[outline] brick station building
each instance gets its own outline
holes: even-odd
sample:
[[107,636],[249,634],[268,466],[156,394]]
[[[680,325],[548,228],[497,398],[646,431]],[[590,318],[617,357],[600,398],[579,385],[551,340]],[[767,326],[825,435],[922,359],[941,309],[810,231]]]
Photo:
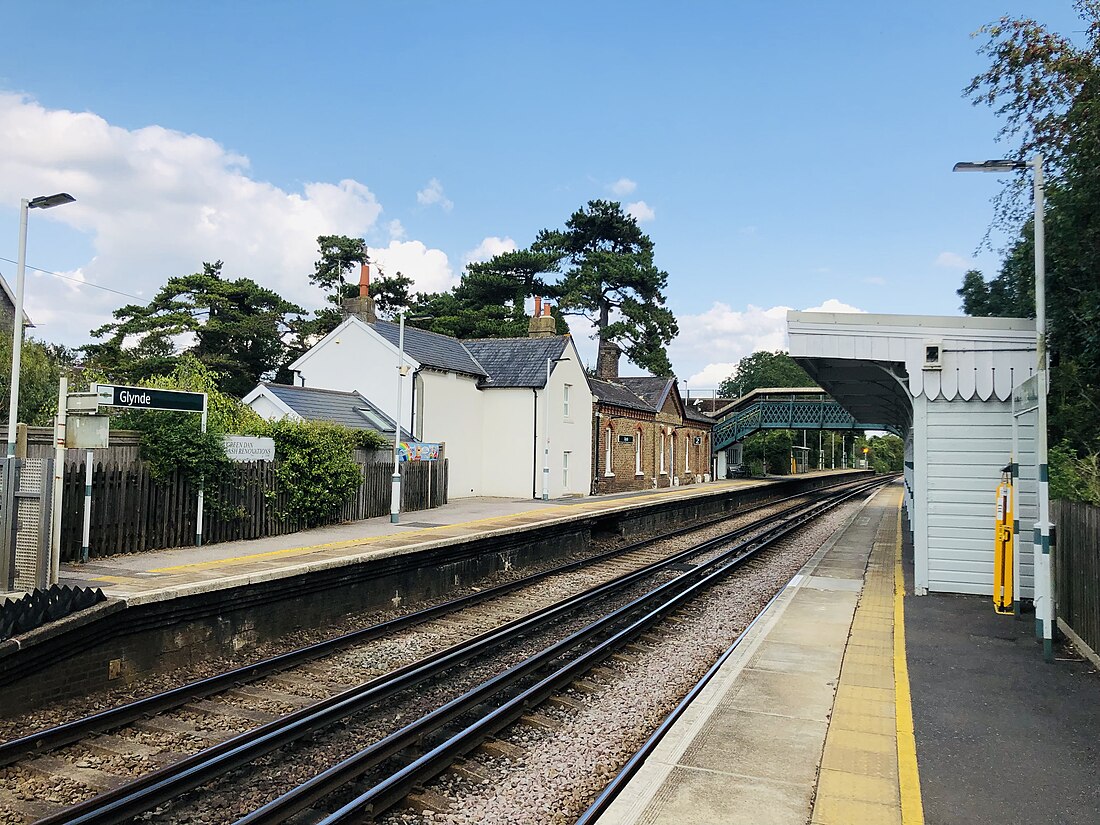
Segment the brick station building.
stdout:
[[711,430],[714,420],[685,405],[675,379],[648,376],[615,378],[589,378],[589,385],[594,396],[593,471],[593,494],[601,494],[690,484],[711,480]]

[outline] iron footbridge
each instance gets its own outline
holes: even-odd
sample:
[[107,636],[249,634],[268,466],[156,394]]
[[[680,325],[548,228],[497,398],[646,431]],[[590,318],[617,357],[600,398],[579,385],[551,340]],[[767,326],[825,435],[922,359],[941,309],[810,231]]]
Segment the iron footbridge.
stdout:
[[802,388],[794,389],[770,388],[756,390],[742,397],[722,414],[712,433],[713,451],[718,452],[760,430],[772,429],[805,430],[882,430],[901,435],[895,426],[881,423],[859,422],[843,407],[822,390],[815,388]]

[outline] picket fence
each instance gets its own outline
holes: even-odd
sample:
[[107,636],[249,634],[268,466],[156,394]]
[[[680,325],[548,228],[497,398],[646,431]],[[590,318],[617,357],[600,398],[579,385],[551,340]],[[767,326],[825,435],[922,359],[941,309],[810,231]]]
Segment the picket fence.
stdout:
[[[177,473],[161,481],[155,480],[144,461],[125,464],[101,463],[93,465],[92,498],[89,557],[96,557],[194,545],[198,485]],[[217,487],[207,486],[203,530],[203,544],[288,534],[307,527],[285,515],[289,496],[277,479],[278,462],[236,463],[229,477]],[[358,462],[363,479],[356,492],[335,509],[323,525],[382,516],[390,512],[392,463]],[[447,502],[447,460],[436,462],[413,462],[402,464],[402,510],[407,512],[438,507]],[[85,463],[69,462],[65,467],[60,556],[66,561],[79,560],[82,550],[85,480]]]

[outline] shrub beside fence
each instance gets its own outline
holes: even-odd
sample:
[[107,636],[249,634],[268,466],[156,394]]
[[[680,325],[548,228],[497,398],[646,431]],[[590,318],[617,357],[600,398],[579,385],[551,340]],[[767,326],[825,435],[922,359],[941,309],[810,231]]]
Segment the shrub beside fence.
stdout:
[[[96,464],[93,469],[91,522],[89,556],[94,557],[194,545],[197,485],[176,473],[161,482],[154,480],[145,462],[126,464]],[[279,486],[276,461],[235,464],[229,478],[215,488],[207,487],[203,535],[204,544],[294,533],[305,526],[285,515],[288,495]],[[390,513],[392,463],[359,462],[362,480],[356,492],[335,509],[326,524],[376,517]],[[413,511],[438,507],[447,502],[447,461],[402,463],[402,511]],[[62,519],[61,556],[64,561],[79,560],[83,533],[85,464],[66,463]]]
[[1100,652],[1100,508],[1086,503],[1059,500],[1052,502],[1052,519],[1056,526],[1056,545],[1054,554],[1057,615],[1095,652]]

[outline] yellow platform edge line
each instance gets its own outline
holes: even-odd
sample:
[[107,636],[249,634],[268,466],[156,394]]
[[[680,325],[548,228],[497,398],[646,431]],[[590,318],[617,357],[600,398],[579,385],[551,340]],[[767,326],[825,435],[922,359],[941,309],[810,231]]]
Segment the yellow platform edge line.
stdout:
[[903,825],[924,825],[924,817],[917,758],[910,688],[905,645],[904,604],[905,587],[902,563],[902,524],[901,513],[904,500],[903,495],[898,506],[895,557],[894,586],[894,668],[899,792]]

